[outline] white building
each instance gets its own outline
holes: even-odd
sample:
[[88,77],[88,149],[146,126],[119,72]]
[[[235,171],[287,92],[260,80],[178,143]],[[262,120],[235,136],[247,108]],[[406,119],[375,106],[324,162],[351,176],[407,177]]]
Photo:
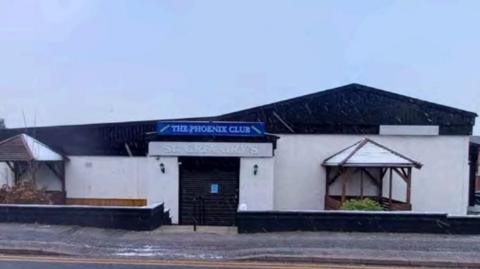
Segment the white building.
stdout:
[[[476,114],[356,84],[341,87],[220,116],[169,121],[151,121],[29,128],[0,130],[0,138],[5,139],[23,133],[32,136],[54,151],[66,157],[64,187],[68,204],[135,205],[164,203],[174,223],[189,224],[194,219],[200,223],[212,225],[233,225],[236,210],[325,210],[327,168],[323,164],[327,158],[366,138],[421,165],[421,169],[412,169],[409,205],[414,212],[444,212],[454,215],[463,215],[467,213],[469,193],[469,138],[472,132]],[[391,189],[388,174],[378,182],[362,178],[368,173],[360,172],[350,176],[344,191],[342,184],[332,183],[329,189],[330,195],[365,196],[377,197],[379,185],[382,196],[388,197],[392,188],[392,200],[406,203],[407,183],[394,172]],[[47,169],[37,176],[37,185],[51,190],[62,191],[61,179]],[[5,165],[0,167],[0,180],[10,185],[14,180],[11,169]]]

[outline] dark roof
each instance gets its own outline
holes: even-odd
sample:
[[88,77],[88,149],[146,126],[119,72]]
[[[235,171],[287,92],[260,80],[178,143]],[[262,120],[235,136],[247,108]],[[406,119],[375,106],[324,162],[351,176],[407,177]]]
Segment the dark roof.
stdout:
[[[126,144],[133,156],[145,156],[148,146],[145,140],[149,134],[155,131],[155,126],[158,120],[150,120],[146,121],[141,121],[88,124],[26,128],[4,129],[0,130],[0,140],[22,133],[26,133],[49,146],[58,153],[65,155],[79,155],[108,156],[112,155],[125,156],[129,155]],[[202,118],[178,119],[181,120],[205,120]]]
[[216,120],[261,121],[266,122],[267,130],[273,133],[343,133],[379,134],[379,125],[440,125],[440,134],[448,135],[453,134],[471,135],[476,115],[475,113],[457,109],[405,96],[358,84],[350,84],[345,86],[315,93],[291,99],[223,115]]
[[81,125],[26,128],[10,129],[0,130],[0,140],[23,132],[50,146],[54,150],[65,155],[115,155],[128,156],[127,144],[133,155],[138,156],[144,156],[147,150],[147,146],[145,142],[146,133],[154,131],[156,121],[144,121],[142,122],[131,122]]
[[[461,110],[416,99],[357,84],[351,84],[344,86],[274,103],[214,117],[193,118],[176,120],[209,121],[260,121],[265,122],[267,132],[277,134],[287,133],[308,134],[379,134],[379,125],[440,125],[440,135],[471,135],[477,114]],[[144,156],[147,151],[147,134],[154,132],[157,120],[144,121],[46,127],[7,129],[0,130],[0,140],[21,133],[25,133],[48,145],[57,152],[68,155],[128,155],[127,145],[133,155]]]

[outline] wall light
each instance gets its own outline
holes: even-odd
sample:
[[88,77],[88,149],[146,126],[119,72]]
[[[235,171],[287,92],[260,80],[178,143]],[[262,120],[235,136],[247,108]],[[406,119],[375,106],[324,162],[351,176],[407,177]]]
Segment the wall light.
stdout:
[[160,163],[160,169],[162,173],[165,173],[165,169],[166,171],[164,163]]
[[253,167],[253,174],[256,175],[257,175],[259,166],[257,165],[259,164],[255,164]]

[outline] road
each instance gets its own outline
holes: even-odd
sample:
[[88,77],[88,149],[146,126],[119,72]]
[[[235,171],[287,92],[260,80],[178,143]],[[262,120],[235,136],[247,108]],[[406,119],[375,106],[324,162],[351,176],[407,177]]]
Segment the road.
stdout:
[[158,259],[181,260],[189,259],[217,261],[276,256],[307,257],[315,257],[317,261],[323,260],[380,261],[393,264],[438,264],[462,267],[480,268],[480,236],[424,234],[355,233],[309,232],[241,234],[216,232],[211,230],[194,233],[190,229],[181,231],[182,226],[166,226],[154,231],[140,232],[72,226],[67,226],[8,223],[0,223],[0,253],[19,255],[7,251],[22,249],[52,254],[56,253],[65,255],[97,258],[101,257],[132,258],[136,256]]
[[357,266],[351,265],[332,265],[310,264],[290,264],[274,263],[252,262],[218,262],[196,261],[179,261],[157,260],[123,259],[94,259],[61,257],[45,257],[23,256],[0,256],[0,268],[5,269],[154,269],[164,269],[168,268],[179,269],[208,268],[249,269],[358,269],[405,269],[410,267],[365,266],[361,265]]

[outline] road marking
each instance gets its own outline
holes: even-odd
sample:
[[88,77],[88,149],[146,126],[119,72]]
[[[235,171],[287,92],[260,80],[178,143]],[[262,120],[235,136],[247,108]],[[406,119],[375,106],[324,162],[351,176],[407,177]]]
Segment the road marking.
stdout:
[[0,261],[21,262],[55,263],[78,264],[107,264],[130,265],[162,266],[167,266],[178,267],[182,266],[186,267],[207,268],[239,268],[262,269],[288,269],[292,268],[299,269],[356,269],[360,268],[365,269],[402,269],[413,268],[411,267],[394,267],[376,266],[354,265],[311,264],[307,263],[283,263],[261,262],[250,262],[220,261],[201,261],[179,260],[151,260],[108,258],[88,258],[66,257],[23,256],[20,256],[0,255]]

